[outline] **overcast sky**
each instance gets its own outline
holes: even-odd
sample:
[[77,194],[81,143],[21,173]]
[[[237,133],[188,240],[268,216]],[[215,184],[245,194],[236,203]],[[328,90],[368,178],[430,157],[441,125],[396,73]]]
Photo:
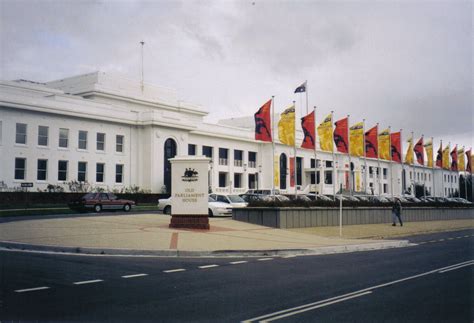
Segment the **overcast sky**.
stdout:
[[208,120],[251,115],[272,95],[276,96],[276,110],[281,111],[296,100],[298,114],[306,113],[305,100],[292,93],[304,80],[308,80],[309,107],[318,106],[317,122],[334,109],[336,120],[350,113],[352,124],[366,117],[367,128],[379,122],[381,128],[391,125],[393,130],[403,128],[405,135],[414,130],[416,136],[434,136],[436,148],[441,140],[471,147],[473,139],[473,6],[471,1],[260,1],[54,1],[22,1],[0,0],[1,79],[26,79],[43,82],[97,70],[120,72],[131,78],[140,79],[140,40],[145,41],[145,82],[178,89],[180,99],[199,104],[210,112]]

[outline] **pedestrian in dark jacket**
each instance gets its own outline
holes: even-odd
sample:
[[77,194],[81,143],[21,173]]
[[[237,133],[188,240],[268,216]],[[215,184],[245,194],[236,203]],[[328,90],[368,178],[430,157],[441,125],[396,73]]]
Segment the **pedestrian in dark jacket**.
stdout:
[[392,226],[396,226],[396,223],[397,217],[400,223],[400,226],[403,226],[403,223],[401,218],[401,214],[402,208],[401,203],[399,199],[395,199],[394,206],[393,204],[392,211],[392,222],[393,222]]

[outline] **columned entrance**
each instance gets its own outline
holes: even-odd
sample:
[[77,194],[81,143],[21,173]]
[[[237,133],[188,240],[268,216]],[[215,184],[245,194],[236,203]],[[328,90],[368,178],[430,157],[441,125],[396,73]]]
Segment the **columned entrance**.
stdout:
[[171,164],[169,160],[170,158],[174,158],[176,155],[177,147],[176,142],[172,139],[168,139],[165,141],[164,148],[164,184],[166,188],[166,193],[171,193]]

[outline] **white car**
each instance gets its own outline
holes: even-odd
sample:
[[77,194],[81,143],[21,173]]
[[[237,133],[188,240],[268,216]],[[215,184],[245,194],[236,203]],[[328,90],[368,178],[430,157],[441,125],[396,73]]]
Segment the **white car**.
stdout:
[[222,202],[230,205],[233,207],[246,207],[248,204],[245,200],[238,195],[234,195],[214,194],[214,193],[209,195],[211,198],[218,202]]
[[[228,216],[232,215],[232,206],[226,203],[216,201],[210,197],[208,197],[208,213],[209,217],[216,216]],[[167,199],[158,199],[158,210],[162,211],[164,215],[165,214],[171,214],[171,197]]]

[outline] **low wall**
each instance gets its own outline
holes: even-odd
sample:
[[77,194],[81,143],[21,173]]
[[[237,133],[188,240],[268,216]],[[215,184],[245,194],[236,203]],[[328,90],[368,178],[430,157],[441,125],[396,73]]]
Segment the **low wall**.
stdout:
[[[327,226],[335,226],[339,225],[339,208],[323,208],[319,207],[307,208],[278,208],[249,207],[245,208],[234,209],[232,217],[235,220],[271,227],[286,229],[287,228],[297,228]],[[431,221],[457,219],[474,219],[474,208],[404,208],[402,212],[402,218],[403,222]],[[376,207],[368,208],[370,207],[363,208],[347,207],[343,209],[342,219],[343,225],[371,224],[384,223],[391,223],[391,208]]]

